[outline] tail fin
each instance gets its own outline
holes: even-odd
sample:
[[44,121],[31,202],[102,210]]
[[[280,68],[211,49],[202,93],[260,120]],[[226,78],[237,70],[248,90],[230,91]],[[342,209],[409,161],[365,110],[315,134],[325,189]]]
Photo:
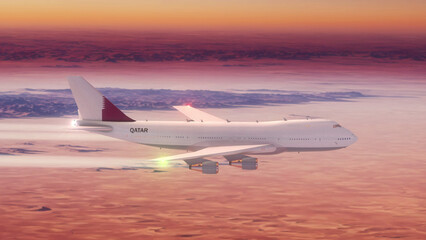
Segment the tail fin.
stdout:
[[80,119],[87,120],[107,121],[122,122],[132,122],[136,121],[127,116],[113,104],[97,90],[88,82],[82,77],[78,76],[70,76],[68,80],[71,90],[75,100],[78,107]]

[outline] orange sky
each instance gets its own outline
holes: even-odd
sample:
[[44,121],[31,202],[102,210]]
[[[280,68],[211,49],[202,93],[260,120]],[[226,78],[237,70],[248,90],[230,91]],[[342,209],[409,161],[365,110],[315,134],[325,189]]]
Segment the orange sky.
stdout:
[[271,0],[256,1],[252,0],[202,0],[188,0],[176,1],[172,0],[154,1],[126,0],[74,0],[70,1],[62,0],[14,0],[0,2],[0,27],[7,28],[23,27],[40,28],[101,28],[124,29],[146,29],[151,30],[164,29],[187,30],[241,30],[284,31],[288,30],[305,31],[350,31],[373,32],[426,32],[426,0],[360,0],[356,1],[338,0],[324,0],[320,1],[312,0],[287,1]]

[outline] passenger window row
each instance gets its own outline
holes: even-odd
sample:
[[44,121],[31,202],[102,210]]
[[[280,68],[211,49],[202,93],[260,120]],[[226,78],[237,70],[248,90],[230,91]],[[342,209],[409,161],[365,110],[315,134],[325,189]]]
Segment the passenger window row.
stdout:
[[338,140],[351,140],[350,136],[349,138],[338,138]]
[[[310,138],[290,138],[290,140],[313,140]],[[315,140],[316,140],[316,139],[315,138]]]

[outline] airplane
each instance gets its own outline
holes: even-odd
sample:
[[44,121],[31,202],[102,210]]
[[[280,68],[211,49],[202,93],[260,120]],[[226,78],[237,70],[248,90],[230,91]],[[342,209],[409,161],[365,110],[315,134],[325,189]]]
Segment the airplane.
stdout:
[[78,108],[79,119],[75,120],[73,124],[80,129],[131,142],[155,147],[186,150],[186,153],[149,160],[165,162],[180,160],[185,161],[189,168],[207,174],[217,174],[219,170],[219,162],[207,159],[209,157],[223,156],[229,165],[236,166],[246,170],[254,170],[258,168],[258,159],[251,156],[260,155],[276,154],[287,152],[325,151],[345,148],[357,141],[357,137],[350,131],[334,121],[322,119],[303,119],[271,121],[234,122],[214,116],[190,106],[174,106],[174,108],[186,116],[188,121],[136,121],[125,114],[82,77],[78,76],[70,76],[68,80],[72,93]]

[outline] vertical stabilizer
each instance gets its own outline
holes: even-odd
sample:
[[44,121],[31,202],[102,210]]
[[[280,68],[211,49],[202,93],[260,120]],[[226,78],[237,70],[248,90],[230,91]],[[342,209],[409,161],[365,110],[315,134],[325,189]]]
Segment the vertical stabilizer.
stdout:
[[105,97],[96,89],[88,82],[82,77],[78,76],[70,76],[68,80],[70,87],[78,108],[80,119],[87,120],[103,121],[126,122],[133,122],[134,120],[128,117]]

